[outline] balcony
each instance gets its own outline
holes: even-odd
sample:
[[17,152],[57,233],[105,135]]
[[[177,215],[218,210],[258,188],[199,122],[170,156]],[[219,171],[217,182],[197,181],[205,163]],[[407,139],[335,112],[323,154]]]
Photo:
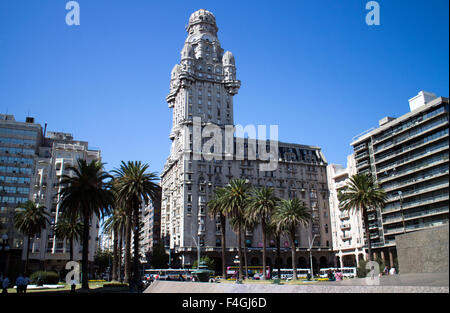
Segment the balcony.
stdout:
[[351,228],[351,225],[348,223],[344,224],[341,224],[340,227],[341,230],[346,230]]
[[354,152],[356,152],[364,149],[368,146],[366,145],[368,144],[364,143],[359,145],[355,147],[354,148]]
[[344,212],[342,212],[339,216],[341,220],[348,219],[350,217],[348,212],[346,211]]
[[358,170],[359,170],[368,166],[369,166],[369,160],[365,160],[367,161],[359,162],[356,166]]
[[352,235],[348,234],[344,234],[346,235],[341,235],[341,239],[344,241],[350,240],[352,237]]

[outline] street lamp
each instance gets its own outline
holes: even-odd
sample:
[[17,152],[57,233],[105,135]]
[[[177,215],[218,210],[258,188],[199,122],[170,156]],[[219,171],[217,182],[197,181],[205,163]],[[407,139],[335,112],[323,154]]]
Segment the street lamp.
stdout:
[[5,271],[6,267],[6,252],[9,251],[10,248],[8,244],[8,236],[6,233],[2,235],[2,243],[1,247],[2,255],[2,265],[3,263],[2,272],[5,276],[6,275]]
[[403,207],[402,209],[403,202],[402,191],[398,191],[398,194],[400,198],[400,209],[402,216],[403,232],[404,233],[406,233],[405,223],[404,218]]
[[314,240],[317,235],[318,234],[314,234],[313,238],[311,241],[309,236],[308,238],[309,242],[310,261],[311,273],[311,278],[314,278],[313,272],[312,255],[312,247]]

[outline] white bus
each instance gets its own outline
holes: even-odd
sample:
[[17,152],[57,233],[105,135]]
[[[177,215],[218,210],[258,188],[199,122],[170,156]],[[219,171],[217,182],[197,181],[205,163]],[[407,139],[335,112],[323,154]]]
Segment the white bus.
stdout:
[[196,270],[197,269],[149,269],[145,270],[145,277],[149,279],[151,275],[154,279],[161,280],[181,280],[180,275],[186,280],[190,280],[192,276],[192,272]]
[[343,274],[343,277],[352,278],[356,277],[356,267],[345,267],[341,268],[324,268],[320,269],[320,277],[323,278],[327,278],[328,276],[328,271],[331,270],[334,272],[339,271]]
[[[293,270],[291,269],[280,269],[280,278],[284,280],[288,279],[292,279],[293,275]],[[298,270],[297,268],[297,278],[302,278],[306,279],[308,274],[310,273],[310,269],[303,269],[299,268]],[[275,267],[273,270],[272,276],[273,274],[273,278],[278,278],[278,271]]]

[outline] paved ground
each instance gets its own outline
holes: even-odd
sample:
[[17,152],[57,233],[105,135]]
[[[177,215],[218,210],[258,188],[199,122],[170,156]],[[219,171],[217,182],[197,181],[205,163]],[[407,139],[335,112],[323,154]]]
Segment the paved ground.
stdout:
[[213,283],[202,283],[166,281],[156,281],[143,292],[148,293],[449,293],[449,283],[448,274],[405,274],[385,277],[381,277],[379,285],[367,285],[366,279],[355,279],[338,282],[323,282],[311,284],[295,285],[255,284]]

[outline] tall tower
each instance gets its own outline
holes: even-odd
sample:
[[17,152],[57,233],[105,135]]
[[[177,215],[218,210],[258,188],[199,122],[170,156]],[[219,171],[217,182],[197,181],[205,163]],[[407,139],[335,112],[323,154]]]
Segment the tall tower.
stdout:
[[[170,137],[172,143],[171,152],[161,176],[163,193],[162,198],[161,214],[162,236],[170,239],[171,248],[187,245],[193,245],[192,238],[200,235],[200,241],[204,240],[201,236],[204,232],[201,225],[206,223],[205,199],[188,184],[193,180],[193,169],[197,167],[197,162],[189,161],[188,154],[192,152],[192,134],[194,116],[201,118],[201,125],[213,124],[223,127],[227,125],[233,125],[233,97],[240,87],[240,81],[236,79],[236,69],[234,56],[228,51],[224,52],[217,37],[218,28],[213,14],[207,10],[201,9],[191,15],[186,29],[188,34],[181,52],[181,58],[180,63],[174,66],[171,73],[170,92],[166,98],[169,108],[173,108],[173,122]],[[198,216],[198,224],[185,221],[185,216]],[[191,231],[183,230],[187,223]],[[186,239],[182,234],[188,234]]]

